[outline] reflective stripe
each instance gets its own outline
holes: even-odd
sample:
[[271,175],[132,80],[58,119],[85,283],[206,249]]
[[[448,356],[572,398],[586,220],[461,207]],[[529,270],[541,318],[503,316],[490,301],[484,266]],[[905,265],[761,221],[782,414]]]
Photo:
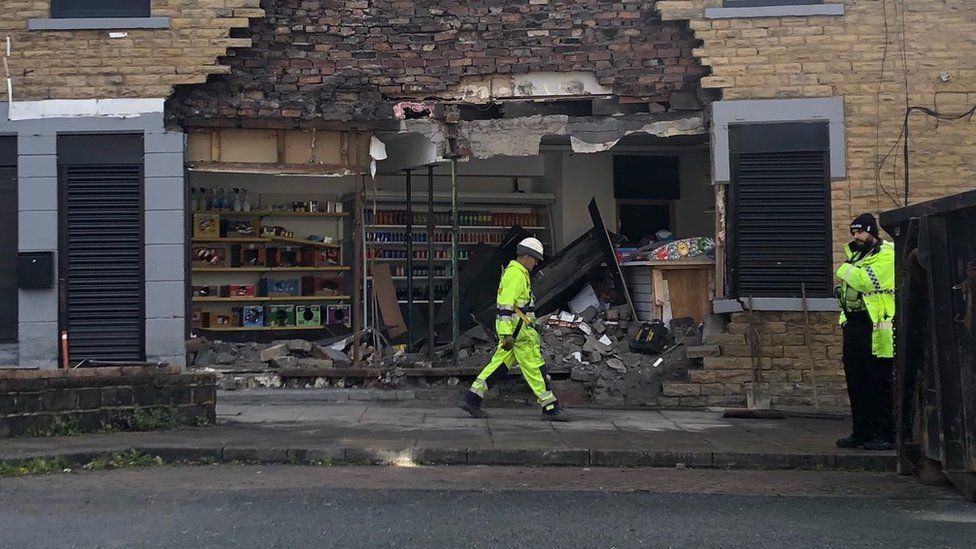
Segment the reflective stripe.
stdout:
[[553,404],[557,402],[556,396],[550,391],[547,391],[539,395],[538,400],[540,405],[544,407]]
[[846,264],[841,268],[846,267],[846,269],[844,273],[844,281],[847,286],[850,286],[850,278],[853,267],[854,269],[853,265],[849,264]]
[[882,321],[874,324],[874,330],[878,331],[889,330],[893,329],[893,321]]
[[511,305],[501,304],[496,303],[496,306],[497,310],[504,311],[514,312],[514,306]]
[[889,289],[891,290],[880,290],[863,294],[865,296],[882,295],[880,294],[887,295],[895,295],[895,292],[896,293],[894,289]]
[[470,392],[475,394],[482,398],[484,398],[487,391],[487,382],[477,379],[471,384]]
[[866,266],[864,269],[868,275],[874,287],[876,292],[880,292],[882,289],[880,283],[877,278],[873,270],[870,266]]

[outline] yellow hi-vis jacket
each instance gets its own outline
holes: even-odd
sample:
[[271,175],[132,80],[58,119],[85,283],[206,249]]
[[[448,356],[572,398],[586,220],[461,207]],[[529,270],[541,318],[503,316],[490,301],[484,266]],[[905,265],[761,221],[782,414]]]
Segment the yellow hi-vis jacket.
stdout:
[[850,243],[844,247],[848,260],[837,271],[836,275],[841,281],[839,296],[842,309],[840,324],[846,323],[845,311],[867,310],[873,324],[872,341],[873,355],[880,358],[890,358],[894,356],[893,320],[895,315],[895,288],[894,245],[883,240],[879,249],[857,259]]
[[[532,322],[535,318],[535,306],[530,284],[530,274],[526,268],[517,261],[512,260],[504,270],[498,289],[496,304],[497,310],[495,328],[499,338],[513,335],[519,319],[515,312],[516,307]],[[533,330],[532,326],[523,325],[521,330],[526,333]]]

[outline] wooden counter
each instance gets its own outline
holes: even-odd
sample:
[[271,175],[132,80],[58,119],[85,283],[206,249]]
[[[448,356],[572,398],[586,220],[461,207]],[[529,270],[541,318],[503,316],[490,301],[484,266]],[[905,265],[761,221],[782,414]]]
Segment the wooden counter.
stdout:
[[623,271],[629,291],[639,318],[645,321],[660,319],[666,322],[673,318],[690,317],[700,322],[710,310],[709,303],[714,292],[714,260],[701,257],[680,260],[656,260],[625,262],[620,264]]

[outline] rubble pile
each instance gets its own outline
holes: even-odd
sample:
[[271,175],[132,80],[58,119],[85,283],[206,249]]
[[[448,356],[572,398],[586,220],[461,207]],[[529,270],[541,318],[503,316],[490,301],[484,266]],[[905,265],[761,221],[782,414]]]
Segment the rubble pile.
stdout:
[[[685,347],[701,344],[700,328],[687,318],[671,321],[669,348],[657,355],[645,354],[631,350],[631,342],[642,324],[628,320],[627,306],[599,308],[591,305],[578,314],[562,311],[539,318],[536,327],[540,334],[547,373],[554,382],[557,389],[578,393],[581,400],[604,405],[656,405],[663,382],[683,380],[692,364],[685,354]],[[461,340],[459,362],[464,367],[482,367],[488,362],[497,345],[495,338],[480,326],[464,334]],[[529,394],[521,388],[521,380],[504,384],[502,393],[511,392],[514,400],[528,400]]]

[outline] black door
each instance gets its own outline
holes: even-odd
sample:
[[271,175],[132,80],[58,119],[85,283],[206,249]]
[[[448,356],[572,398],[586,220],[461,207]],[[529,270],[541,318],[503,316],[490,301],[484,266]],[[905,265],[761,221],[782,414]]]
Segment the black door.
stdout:
[[60,191],[61,195],[61,282],[63,286],[63,303],[62,328],[69,333],[69,361],[92,360],[144,361],[144,305],[143,169],[141,136],[65,136],[58,139]]
[[16,258],[18,247],[18,216],[16,136],[1,136],[0,141],[0,342],[15,342],[18,338],[18,291],[16,281]]

